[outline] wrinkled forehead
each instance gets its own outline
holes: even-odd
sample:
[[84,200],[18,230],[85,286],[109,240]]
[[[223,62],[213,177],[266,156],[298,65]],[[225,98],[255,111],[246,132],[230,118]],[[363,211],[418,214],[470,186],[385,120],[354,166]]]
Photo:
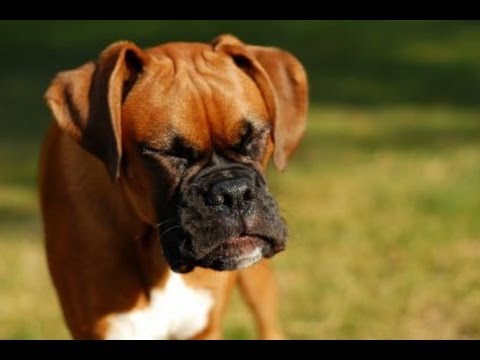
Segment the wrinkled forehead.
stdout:
[[175,46],[171,44],[168,48],[153,51],[157,60],[148,67],[128,96],[124,106],[125,127],[139,140],[156,143],[161,146],[175,135],[180,135],[199,150],[207,149],[213,146],[227,146],[237,141],[239,132],[246,121],[259,128],[266,125],[268,117],[265,104],[259,89],[251,78],[235,65],[232,59],[227,55],[215,52],[206,44],[188,44]]

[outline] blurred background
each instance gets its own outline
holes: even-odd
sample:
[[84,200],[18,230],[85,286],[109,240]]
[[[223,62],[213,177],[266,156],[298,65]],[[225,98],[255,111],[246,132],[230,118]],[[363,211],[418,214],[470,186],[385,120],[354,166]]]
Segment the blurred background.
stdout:
[[[57,301],[46,269],[36,189],[37,163],[41,140],[51,119],[43,100],[43,93],[56,72],[76,67],[96,57],[111,42],[126,38],[145,48],[167,41],[209,41],[219,34],[229,32],[249,43],[279,46],[295,54],[304,64],[309,75],[311,91],[311,106],[307,131],[303,142],[284,174],[269,169],[271,185],[290,228],[291,237],[287,251],[275,257],[274,262],[281,294],[281,321],[288,337],[295,339],[393,339],[429,338],[442,339],[480,338],[480,22],[438,21],[14,21],[0,21],[0,338],[23,339],[68,338]],[[255,329],[249,313],[237,293],[225,321],[226,338],[254,339]]]

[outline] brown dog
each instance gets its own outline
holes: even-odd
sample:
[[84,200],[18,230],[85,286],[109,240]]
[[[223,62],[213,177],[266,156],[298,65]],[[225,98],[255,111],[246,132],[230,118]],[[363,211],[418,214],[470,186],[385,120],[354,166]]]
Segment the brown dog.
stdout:
[[116,42],[104,50],[97,61],[57,75],[46,92],[46,99],[55,120],[50,128],[42,150],[40,169],[40,192],[49,267],[68,326],[74,338],[161,339],[219,338],[223,313],[234,285],[238,283],[256,317],[261,338],[280,338],[281,334],[277,320],[275,285],[266,259],[284,249],[287,232],[265,182],[264,170],[271,155],[276,166],[282,170],[304,132],[308,96],[306,75],[298,59],[280,49],[246,45],[232,35],[222,35],[211,43],[170,43],[144,50],[129,42]]

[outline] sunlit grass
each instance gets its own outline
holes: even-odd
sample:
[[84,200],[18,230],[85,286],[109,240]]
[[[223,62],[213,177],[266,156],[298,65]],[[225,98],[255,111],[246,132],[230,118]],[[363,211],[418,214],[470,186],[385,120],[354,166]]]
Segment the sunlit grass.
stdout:
[[[454,108],[385,108],[322,108],[312,111],[305,140],[284,174],[269,170],[270,183],[279,200],[283,215],[288,222],[291,236],[287,250],[273,259],[281,293],[281,319],[288,337],[302,339],[333,338],[480,338],[480,155],[480,111]],[[12,143],[1,145],[0,161],[0,194],[0,338],[66,338],[67,335],[46,269],[35,187],[37,145]],[[253,338],[255,328],[250,316],[237,293],[227,316],[225,327],[228,338]]]
[[448,109],[387,109],[371,111],[349,110],[327,110],[312,115],[306,142],[286,173],[273,179],[280,201],[291,226],[292,238],[287,252],[278,258],[279,280],[284,296],[292,296],[292,300],[283,302],[283,319],[290,337],[301,338],[455,338],[480,336],[478,324],[480,317],[480,271],[474,267],[480,256],[480,169],[479,114]]

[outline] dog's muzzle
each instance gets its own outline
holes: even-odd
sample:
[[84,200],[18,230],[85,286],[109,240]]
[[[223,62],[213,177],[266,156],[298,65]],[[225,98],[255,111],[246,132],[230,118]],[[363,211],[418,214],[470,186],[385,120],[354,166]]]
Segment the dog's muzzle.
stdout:
[[182,184],[179,188],[176,213],[178,220],[176,228],[160,237],[164,253],[173,270],[179,272],[190,272],[196,265],[217,270],[233,270],[243,268],[256,263],[264,257],[268,258],[285,249],[287,233],[285,225],[279,214],[278,206],[269,192],[264,177],[255,170],[241,166],[232,167],[198,174],[194,180]]

